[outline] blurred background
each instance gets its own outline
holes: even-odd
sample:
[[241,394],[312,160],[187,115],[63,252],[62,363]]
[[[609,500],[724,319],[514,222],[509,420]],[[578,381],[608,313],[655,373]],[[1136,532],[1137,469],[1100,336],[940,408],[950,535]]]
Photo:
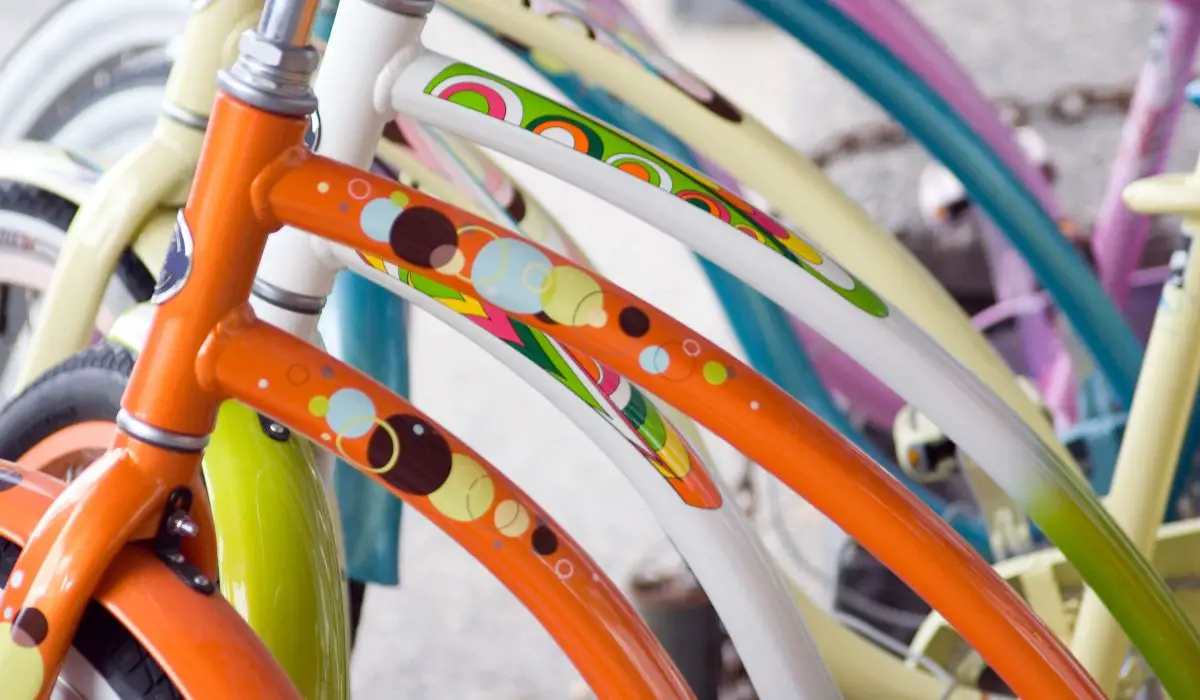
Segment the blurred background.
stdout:
[[[419,515],[405,511],[400,589],[369,589],[353,673],[354,698],[447,698],[513,700],[565,698],[578,686],[573,669],[535,621],[482,568]],[[668,552],[661,530],[617,471],[577,429],[493,359],[419,311],[414,317],[413,397],[416,404],[477,449],[541,502],[623,586],[640,561]],[[942,39],[988,95],[1039,101],[1068,85],[1129,86],[1137,75],[1157,13],[1158,3],[1120,0],[1102,2],[1019,0],[979,3],[948,0],[910,0],[910,5]],[[880,111],[811,53],[729,0],[639,0],[630,3],[672,56],[805,152],[813,152],[834,136],[884,120]],[[639,221],[537,171],[500,157],[561,221],[607,276],[741,356],[709,285],[682,247]],[[1088,222],[1102,193],[1122,118],[1114,112],[1077,125],[1033,124],[1048,142],[1059,173],[1059,192],[1069,215]],[[829,175],[889,229],[903,229],[916,221],[916,176],[929,158],[912,145],[838,161]],[[426,37],[432,47],[549,94],[558,94],[546,81],[484,35],[440,10],[431,19]],[[800,580],[819,601],[828,604],[830,578],[841,535],[814,511],[793,500],[785,505],[790,531],[809,563]],[[53,3],[43,0],[0,0],[0,54],[5,54]],[[1200,142],[1200,118],[1186,110],[1168,170],[1191,168]],[[744,468],[739,455],[707,435],[719,468],[732,479]]]

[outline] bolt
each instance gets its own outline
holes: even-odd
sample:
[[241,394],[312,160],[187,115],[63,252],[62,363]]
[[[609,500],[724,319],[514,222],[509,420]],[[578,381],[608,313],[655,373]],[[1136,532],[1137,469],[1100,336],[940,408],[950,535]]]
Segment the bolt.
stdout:
[[187,513],[177,512],[169,517],[167,524],[169,531],[173,534],[185,537],[193,537],[197,535],[199,531],[198,525],[188,517]]
[[278,423],[272,422],[268,427],[269,431],[277,435],[282,435],[285,431],[285,427]]
[[183,555],[177,552],[172,552],[167,554],[166,553],[166,558],[172,562],[178,564],[183,563],[184,559]]
[[209,578],[203,574],[198,574],[193,577],[193,583],[198,586],[202,587],[206,587],[212,584]]

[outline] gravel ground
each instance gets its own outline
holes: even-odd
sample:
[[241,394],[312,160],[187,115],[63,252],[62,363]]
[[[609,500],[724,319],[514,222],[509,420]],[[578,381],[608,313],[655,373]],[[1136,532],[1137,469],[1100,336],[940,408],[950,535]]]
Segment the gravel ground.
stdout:
[[[564,698],[575,676],[569,664],[533,619],[471,559],[419,516],[406,513],[402,590],[371,589],[354,667],[355,698]],[[663,538],[649,513],[599,451],[549,405],[491,359],[425,316],[415,323],[415,402],[502,468],[548,508],[618,582],[625,582],[633,565]],[[1105,2],[1014,0],[993,3],[911,0],[913,4],[990,94],[1040,100],[1064,84],[1129,82],[1136,76],[1158,3],[1109,0]],[[793,142],[806,149],[847,127],[880,120],[880,112],[817,58],[774,30],[763,27],[722,31],[678,26],[669,19],[666,0],[638,0],[636,7],[677,57]],[[529,168],[514,166],[610,277],[740,355],[712,295],[691,258],[679,246],[635,220]],[[1099,199],[1120,121],[1106,118],[1072,129],[1039,127],[1055,151],[1063,181],[1062,196],[1069,212],[1086,220]],[[910,147],[882,157],[864,158],[836,167],[831,175],[885,224],[913,217],[913,179],[925,156]],[[430,26],[430,44],[530,85],[550,90],[542,80],[486,40],[464,40],[466,30],[441,17]],[[0,0],[0,55],[48,5],[42,0]],[[1200,141],[1200,121],[1190,112],[1173,156],[1172,168],[1190,168]],[[794,516],[814,557],[822,557],[824,521],[797,505]],[[724,471],[737,467],[736,455],[715,440],[711,444]],[[635,242],[640,256],[626,254]]]

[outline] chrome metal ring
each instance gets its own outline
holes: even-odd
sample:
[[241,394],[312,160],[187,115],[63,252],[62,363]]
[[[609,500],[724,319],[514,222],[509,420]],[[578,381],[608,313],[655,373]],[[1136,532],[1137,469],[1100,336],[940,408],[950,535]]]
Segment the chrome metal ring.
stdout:
[[195,129],[202,132],[206,131],[210,119],[204,115],[198,114],[172,103],[164,103],[161,108],[161,112],[163,116],[171,120],[184,126]]
[[320,315],[327,301],[324,297],[314,296],[288,291],[256,277],[252,287],[253,295],[280,308],[297,313],[308,315]]
[[435,4],[435,0],[365,0],[369,3],[388,11],[412,17],[420,18],[429,14],[432,10]]
[[203,451],[209,443],[210,435],[197,436],[171,432],[148,424],[134,417],[122,408],[116,418],[116,423],[119,428],[133,437],[143,442],[172,451],[190,453],[198,453]]

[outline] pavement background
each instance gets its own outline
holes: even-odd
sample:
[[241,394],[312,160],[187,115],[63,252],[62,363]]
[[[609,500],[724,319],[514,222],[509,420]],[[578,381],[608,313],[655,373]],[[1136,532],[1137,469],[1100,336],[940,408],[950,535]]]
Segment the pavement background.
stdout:
[[[564,698],[576,675],[548,636],[500,585],[419,515],[404,515],[402,589],[370,589],[353,674],[354,698],[369,700],[401,697],[524,700]],[[662,532],[619,474],[575,428],[491,358],[420,313],[415,321],[414,398],[417,404],[499,466],[549,509],[619,583],[625,583],[634,564],[663,541]],[[910,0],[989,94],[1041,99],[1063,84],[1129,82],[1136,76],[1159,4],[1142,0],[1060,0],[1052,4],[1034,0],[970,3],[951,0]],[[769,27],[704,28],[682,26],[670,19],[668,0],[639,0],[633,4],[675,57],[803,149],[810,148],[831,134],[881,118],[880,111],[818,59]],[[690,256],[677,244],[611,207],[525,166],[511,167],[576,236],[606,275],[740,355],[714,298]],[[1062,195],[1068,212],[1087,221],[1101,194],[1121,121],[1114,116],[1069,129],[1037,125],[1052,146],[1062,175]],[[915,208],[914,177],[926,158],[917,147],[908,147],[881,157],[862,158],[834,168],[830,175],[886,225],[910,219]],[[432,20],[427,39],[432,46],[544,91],[553,92],[538,76],[477,33],[440,13]],[[52,5],[45,0],[0,0],[0,56]],[[807,551],[820,564],[828,561],[828,531],[822,518],[795,502],[788,511]],[[1190,168],[1200,143],[1200,121],[1191,109],[1176,142],[1171,168]],[[717,441],[710,442],[724,471],[738,468],[737,456]]]

